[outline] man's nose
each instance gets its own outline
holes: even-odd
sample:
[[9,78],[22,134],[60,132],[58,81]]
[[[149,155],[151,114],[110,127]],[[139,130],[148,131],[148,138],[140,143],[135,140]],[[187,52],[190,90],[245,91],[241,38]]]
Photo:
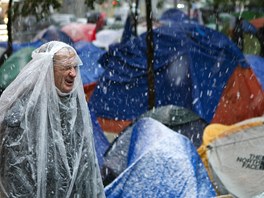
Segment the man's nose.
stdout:
[[76,73],[76,68],[74,67],[72,67],[69,73],[70,76],[74,78],[76,77],[77,71]]

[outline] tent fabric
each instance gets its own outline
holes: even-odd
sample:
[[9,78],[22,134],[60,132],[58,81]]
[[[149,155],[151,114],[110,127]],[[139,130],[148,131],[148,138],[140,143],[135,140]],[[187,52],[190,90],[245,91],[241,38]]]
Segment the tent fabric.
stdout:
[[42,40],[44,43],[55,40],[57,41],[61,41],[70,45],[73,45],[74,42],[73,41],[67,34],[63,32],[58,28],[55,26],[52,25],[38,33],[35,37],[34,40]]
[[207,148],[207,146],[219,137],[222,133],[228,129],[231,129],[235,127],[232,124],[231,126],[220,124],[214,123],[209,125],[205,128],[203,135],[203,138],[201,146],[197,149],[197,151],[199,154],[208,172],[211,179],[213,180],[212,175],[209,168],[208,159],[206,154]]
[[130,125],[133,123],[133,120],[125,120],[109,119],[101,117],[97,117],[97,119],[100,125],[105,132],[109,132],[119,134],[124,130]]
[[[163,124],[174,131],[180,134],[184,135],[189,138],[195,147],[198,148],[201,144],[202,139],[203,135],[203,131],[207,124],[203,121],[195,114],[189,110],[181,107],[177,107],[172,105],[166,105],[168,106],[163,106],[149,111],[139,117],[139,120],[143,118],[151,118],[156,120]],[[107,170],[107,174],[103,174],[104,180],[111,180],[111,178],[118,176],[121,172],[125,170],[127,163],[126,157],[127,157],[129,143],[133,126],[131,122],[125,130],[120,133],[106,153],[104,158],[105,160],[104,166]],[[116,164],[118,161],[118,167]],[[136,123],[137,121],[133,122]]]
[[210,127],[211,137],[213,137],[207,147],[206,154],[211,171],[220,181],[228,191],[228,192],[236,197],[246,198],[256,196],[260,194],[264,191],[263,187],[264,177],[264,163],[263,161],[264,157],[262,152],[263,148],[263,142],[264,138],[263,134],[264,126],[264,117],[260,117],[247,120],[229,127],[223,126],[221,131],[221,125],[216,131],[214,125]]
[[[237,66],[240,65],[246,68],[249,66],[246,62],[245,58],[240,50],[225,35],[195,23],[175,23],[169,27],[165,25],[153,30],[154,50],[155,92],[155,107],[171,104],[184,107],[190,109],[207,122],[211,121],[227,81]],[[122,120],[133,120],[143,113],[147,111],[148,106],[147,101],[148,90],[147,81],[147,73],[146,34],[142,34],[141,36],[123,43],[112,45],[107,53],[103,55],[99,61],[105,70],[101,77],[95,90],[89,102],[91,106],[91,110],[95,112],[96,116],[109,119]]]
[[109,46],[112,44],[119,43],[121,39],[123,33],[123,29],[103,29],[96,33],[96,38],[92,43],[99,48],[104,48],[102,49],[108,50]]
[[185,136],[189,138],[196,148],[200,146],[202,142],[202,138],[204,129],[208,124],[197,115],[191,111],[185,108],[172,105],[165,105],[167,106],[162,106],[148,111],[142,115],[141,115],[139,119],[145,117],[150,117],[160,122],[174,131]]
[[164,125],[171,126],[183,124],[196,120],[198,120],[200,117],[191,111],[185,108],[172,105],[165,105],[167,106],[162,106],[148,111],[141,116],[142,117],[152,117],[152,118],[157,120],[164,124]]
[[96,82],[104,71],[102,67],[98,62],[99,59],[106,51],[97,47],[93,44],[91,42],[85,41],[74,42],[74,47],[76,50],[83,63],[83,65],[80,69],[82,81],[84,85]]
[[254,127],[260,125],[262,117],[254,117],[256,118],[251,118],[234,124],[232,125],[225,125],[216,123],[210,124],[205,128],[203,135],[202,145],[197,149],[197,151],[202,160],[205,167],[206,168],[210,178],[213,183],[218,194],[228,194],[228,192],[223,184],[216,175],[215,175],[210,166],[208,160],[207,152],[210,147],[210,144],[217,140],[218,138],[222,138],[223,137],[228,135],[226,134],[231,134],[237,132],[241,129],[244,128],[246,129],[250,127]]
[[[137,26],[136,29],[135,29],[135,25],[133,25],[133,20],[134,22],[133,16],[130,14],[129,14],[126,19],[124,26],[124,30],[122,32],[121,42],[125,42],[137,36],[136,34],[137,34]],[[134,28],[136,31],[133,31]]]
[[95,146],[95,148],[97,156],[98,162],[100,168],[101,170],[104,162],[104,155],[110,145],[110,144],[103,132],[94,114],[92,112],[91,114],[91,119],[93,127],[93,134]]
[[242,29],[244,33],[253,34],[251,35],[256,35],[257,33],[257,28],[251,23],[247,20],[243,20],[242,23]]
[[169,21],[177,22],[190,21],[190,20],[189,16],[185,14],[185,13],[178,9],[173,8],[169,8],[171,9],[167,9],[164,13],[163,12],[160,18],[160,21],[170,22]]
[[84,84],[83,86],[85,94],[86,100],[87,101],[89,101],[90,98],[93,93],[94,90],[96,86],[96,82],[95,82],[88,84]]
[[127,167],[112,183],[105,187],[106,197],[110,198],[119,197],[174,197],[215,197],[215,192],[206,172],[198,155],[195,148],[187,138],[171,130],[156,120],[149,118],[145,118],[138,121],[133,127],[131,134],[130,144],[128,150]]
[[96,24],[89,23],[85,24],[73,22],[65,25],[61,28],[61,31],[66,33],[74,42],[83,41],[92,41],[96,39]]
[[[30,47],[37,48],[41,46],[43,43],[44,45],[44,42],[40,40],[36,40],[36,41],[21,43],[17,42],[13,42],[12,46],[13,48],[13,53],[18,51],[18,50],[22,49],[26,47]],[[0,42],[0,47],[7,48],[8,44],[7,42]]]
[[133,126],[131,125],[121,132],[118,137],[114,140],[105,153],[104,158],[104,162],[102,170],[102,176],[104,184],[105,185],[109,184],[110,183],[123,172],[127,168],[128,160],[128,153],[130,142]]
[[246,57],[246,58],[255,74],[257,78],[260,83],[263,90],[264,90],[264,58],[260,56],[249,54],[248,54],[244,56]]
[[0,68],[0,89],[3,90],[13,81],[21,70],[31,59],[31,55],[32,51],[36,48],[32,47],[24,47],[19,50],[11,55],[3,64]]
[[220,123],[228,125],[232,124],[254,117],[260,116],[264,114],[264,94],[263,90],[254,73],[251,68],[247,68],[237,67],[228,81],[218,105],[211,123]]
[[257,28],[259,28],[264,27],[264,17],[258,17],[260,18],[251,19],[250,22],[252,24]]

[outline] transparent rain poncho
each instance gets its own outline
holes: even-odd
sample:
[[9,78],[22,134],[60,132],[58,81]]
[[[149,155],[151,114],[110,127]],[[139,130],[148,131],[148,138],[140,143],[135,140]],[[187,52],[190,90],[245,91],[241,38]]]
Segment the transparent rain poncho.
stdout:
[[[1,143],[0,152],[0,197],[41,198],[52,197],[56,198],[77,197],[84,198],[101,197],[105,197],[94,146],[91,120],[84,93],[82,83],[78,66],[82,64],[75,50],[67,44],[56,41],[52,41],[33,51],[32,56],[32,60],[25,66],[17,77],[6,89],[2,94],[0,100],[0,139]],[[76,55],[73,61],[77,64],[77,72],[73,89],[69,94],[62,93],[54,86],[53,58],[55,53],[66,47],[70,47]],[[67,66],[67,60],[62,60],[61,65]]]

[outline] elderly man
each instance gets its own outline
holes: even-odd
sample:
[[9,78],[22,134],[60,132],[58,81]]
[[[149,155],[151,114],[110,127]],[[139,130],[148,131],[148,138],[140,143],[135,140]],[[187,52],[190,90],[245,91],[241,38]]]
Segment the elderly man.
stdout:
[[105,197],[94,146],[91,120],[84,94],[79,69],[79,67],[82,63],[75,50],[70,46],[64,43],[56,41],[52,41],[41,46],[32,53],[32,59],[23,69],[17,77],[6,89],[3,93],[0,99],[0,139],[1,143],[0,150],[0,197],[43,198],[49,197],[60,198],[78,198]]

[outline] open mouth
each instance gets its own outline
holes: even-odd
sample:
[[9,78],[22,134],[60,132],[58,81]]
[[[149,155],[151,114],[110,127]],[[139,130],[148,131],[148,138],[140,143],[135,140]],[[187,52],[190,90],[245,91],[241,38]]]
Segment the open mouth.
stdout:
[[66,85],[71,86],[74,84],[74,80],[65,79],[67,80],[65,80],[66,84]]

